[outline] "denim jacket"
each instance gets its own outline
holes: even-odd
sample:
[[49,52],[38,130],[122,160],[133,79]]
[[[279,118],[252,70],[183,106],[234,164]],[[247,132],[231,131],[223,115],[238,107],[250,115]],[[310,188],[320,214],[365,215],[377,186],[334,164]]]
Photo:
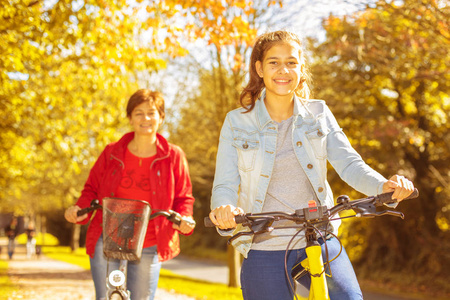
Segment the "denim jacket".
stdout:
[[[243,108],[236,109],[228,113],[221,130],[211,202],[211,209],[228,204],[241,208],[246,212],[258,213],[262,211],[263,206],[271,176],[276,154],[277,138],[277,125],[270,117],[264,103],[265,93],[264,91],[252,111],[245,113]],[[332,191],[327,181],[327,159],[342,179],[355,189],[367,195],[373,195],[381,193],[383,184],[388,180],[367,165],[353,148],[324,101],[320,100],[306,100],[301,101],[295,96],[294,103],[292,141],[296,157],[303,168],[314,190],[321,205],[332,207],[334,203]],[[246,257],[251,246],[252,236],[243,236],[232,242],[236,249]],[[248,229],[239,225],[234,231],[218,231],[223,235],[231,235]],[[341,221],[335,221],[331,224],[336,235]]]

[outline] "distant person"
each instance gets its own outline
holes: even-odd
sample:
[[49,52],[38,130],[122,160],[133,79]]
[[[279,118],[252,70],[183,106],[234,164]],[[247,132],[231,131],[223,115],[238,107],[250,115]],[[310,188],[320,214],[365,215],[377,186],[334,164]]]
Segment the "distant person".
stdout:
[[39,259],[41,255],[42,249],[40,245],[36,245],[36,258],[37,258]]
[[5,229],[5,233],[8,239],[8,245],[7,250],[10,261],[13,257],[15,250],[15,239],[18,233],[18,221],[16,217],[13,217],[12,221],[10,223]]
[[[299,209],[308,207],[308,201],[313,200],[319,205],[334,206],[332,191],[327,181],[327,160],[344,180],[363,194],[373,195],[393,191],[393,197],[399,201],[409,196],[415,190],[412,182],[402,176],[394,175],[388,180],[367,165],[353,148],[330,110],[324,101],[309,99],[309,74],[301,41],[296,34],[285,31],[277,31],[262,35],[256,40],[250,59],[249,81],[240,96],[242,107],[228,113],[221,129],[212,194],[210,219],[221,229],[234,229],[219,232],[224,235],[230,235],[247,230],[242,225],[237,225],[234,218],[237,214],[276,211],[292,213]],[[291,276],[287,277],[285,271],[285,254],[287,258],[286,266],[289,273],[294,265],[306,258],[304,232],[300,232],[286,255],[287,245],[298,229],[293,228],[264,233],[250,238],[243,236],[234,240],[233,245],[245,258],[242,265],[241,283],[244,300],[292,300],[294,296],[287,280],[293,281]],[[362,294],[350,261],[343,249],[339,256],[329,263],[333,276],[328,278],[330,299],[362,299]],[[325,241],[319,238],[325,258],[325,244],[332,259],[340,250],[339,240],[332,237]],[[309,288],[309,276],[303,276],[300,283]],[[337,233],[340,222],[331,221],[333,232]]]
[[30,222],[28,225],[26,231],[25,229],[25,233],[27,237],[26,249],[27,251],[27,258],[30,259],[36,255],[36,241],[35,236],[36,232],[35,231],[34,224]]
[[[83,224],[87,223],[89,219],[87,214],[77,217],[77,211],[88,206],[93,199],[101,200],[106,197],[113,197],[144,200],[150,203],[152,209],[173,210],[181,214],[184,218],[179,226],[171,223],[164,217],[155,218],[149,222],[140,263],[130,262],[128,266],[128,275],[127,286],[131,293],[131,299],[153,299],[156,291],[162,261],[168,260],[179,254],[180,250],[178,232],[187,235],[192,233],[195,225],[187,221],[192,220],[194,199],[192,195],[192,188],[187,163],[184,152],[178,146],[168,143],[166,139],[157,132],[165,117],[164,100],[160,93],[145,89],[141,89],[134,93],[128,101],[126,111],[130,124],[134,131],[126,134],[118,141],[107,146],[97,160],[91,171],[82,193],[75,206],[69,207],[65,213],[65,217],[69,222]],[[106,291],[106,272],[107,262],[103,254],[102,227],[102,213],[96,213],[89,226],[86,238],[86,250],[90,257],[91,269],[96,291],[96,299],[104,299]]]

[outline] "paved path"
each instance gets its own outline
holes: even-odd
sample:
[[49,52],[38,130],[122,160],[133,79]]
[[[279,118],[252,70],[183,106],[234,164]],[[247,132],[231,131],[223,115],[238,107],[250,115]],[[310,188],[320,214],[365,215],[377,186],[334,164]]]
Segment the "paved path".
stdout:
[[228,267],[224,264],[220,263],[208,262],[201,260],[191,259],[179,256],[171,260],[162,263],[162,268],[169,270],[179,275],[181,275],[210,282],[217,283],[228,284]]
[[[8,261],[8,275],[10,280],[20,288],[9,298],[3,300],[13,300],[17,299],[28,300],[44,299],[49,300],[91,300],[95,299],[95,294],[90,272],[78,266],[71,264],[51,259],[42,255],[38,258],[26,259],[25,247],[21,246],[17,246],[12,260],[8,260],[6,252],[6,247],[1,245],[3,250],[0,259]],[[162,289],[158,289],[154,300],[194,300],[193,298],[168,291]],[[2,288],[0,283],[0,289]]]

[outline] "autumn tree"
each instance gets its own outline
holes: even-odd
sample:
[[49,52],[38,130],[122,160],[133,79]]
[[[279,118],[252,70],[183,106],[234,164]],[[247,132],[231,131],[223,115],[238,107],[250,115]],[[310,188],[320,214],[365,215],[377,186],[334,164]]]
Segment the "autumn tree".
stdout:
[[[2,113],[0,123],[0,186],[0,210],[22,214],[61,210],[72,204],[80,192],[90,167],[106,144],[119,138],[128,128],[124,112],[126,101],[136,89],[151,86],[146,80],[151,73],[165,67],[167,58],[183,55],[187,52],[179,43],[178,38],[182,31],[173,19],[180,17],[179,6],[175,1],[130,2],[126,1],[87,1],[77,2],[69,0],[50,1],[17,0],[13,1],[0,0],[2,8],[0,12],[0,106]],[[204,2],[192,5],[206,5]]]
[[[325,20],[326,41],[313,44],[314,61],[313,70],[317,98],[326,99],[351,141],[368,163],[387,177],[398,172],[412,179],[420,192],[420,198],[400,204],[399,208],[405,212],[406,219],[378,218],[372,221],[353,223],[348,236],[351,248],[359,249],[355,257],[360,274],[374,278],[383,274],[384,278],[393,278],[394,274],[428,274],[424,277],[415,275],[416,282],[423,281],[430,285],[440,284],[440,278],[447,278],[450,265],[448,235],[449,176],[450,114],[450,58],[450,37],[449,26],[450,8],[447,1],[427,0],[408,0],[401,3],[394,1],[380,1],[373,7],[352,15],[340,18],[331,16]],[[339,190],[345,193],[348,187]],[[360,228],[356,236],[355,228]]]
[[1,193],[2,203],[10,209],[45,209],[64,206],[74,201],[70,187],[80,188],[82,181],[80,174],[85,173],[106,143],[121,134],[115,127],[123,128],[123,112],[125,100],[138,85],[134,72],[141,70],[149,71],[164,67],[164,62],[158,56],[155,50],[138,40],[137,21],[127,15],[115,5],[116,1],[105,1],[100,4],[89,3],[79,6],[71,1],[59,1],[52,5],[38,1],[2,1],[1,24],[0,34],[3,41],[0,58],[1,70],[0,95],[3,114],[1,135],[2,185],[6,187]]

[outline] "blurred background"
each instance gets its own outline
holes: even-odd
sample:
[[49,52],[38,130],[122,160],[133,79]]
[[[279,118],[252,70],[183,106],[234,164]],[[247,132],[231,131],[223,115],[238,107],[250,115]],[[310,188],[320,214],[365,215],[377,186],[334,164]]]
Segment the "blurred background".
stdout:
[[[70,245],[74,249],[83,246],[85,228],[67,223],[63,216],[64,209],[73,204],[79,195],[92,165],[105,146],[130,130],[125,111],[126,100],[140,87],[162,91],[166,100],[166,120],[161,132],[169,141],[182,147],[187,155],[196,199],[195,215],[198,225],[194,235],[182,240],[182,254],[227,260],[227,242],[213,230],[202,227],[202,218],[208,214],[219,132],[226,113],[238,106],[238,97],[246,78],[252,43],[256,36],[270,30],[289,29],[303,37],[313,80],[313,98],[325,100],[352,143],[368,164],[386,177],[399,173],[413,180],[420,193],[420,198],[402,203],[397,207],[407,215],[404,220],[391,217],[363,220],[346,220],[341,228],[341,237],[361,279],[398,285],[423,291],[450,291],[450,230],[450,157],[450,118],[450,3],[446,0],[354,0],[253,0],[138,0],[134,1],[118,0],[0,0],[0,226],[0,234],[13,216],[20,217],[22,229],[31,221],[39,234],[49,233],[62,245]],[[362,196],[343,183],[330,167],[329,180],[336,195],[347,194],[353,198]]]

